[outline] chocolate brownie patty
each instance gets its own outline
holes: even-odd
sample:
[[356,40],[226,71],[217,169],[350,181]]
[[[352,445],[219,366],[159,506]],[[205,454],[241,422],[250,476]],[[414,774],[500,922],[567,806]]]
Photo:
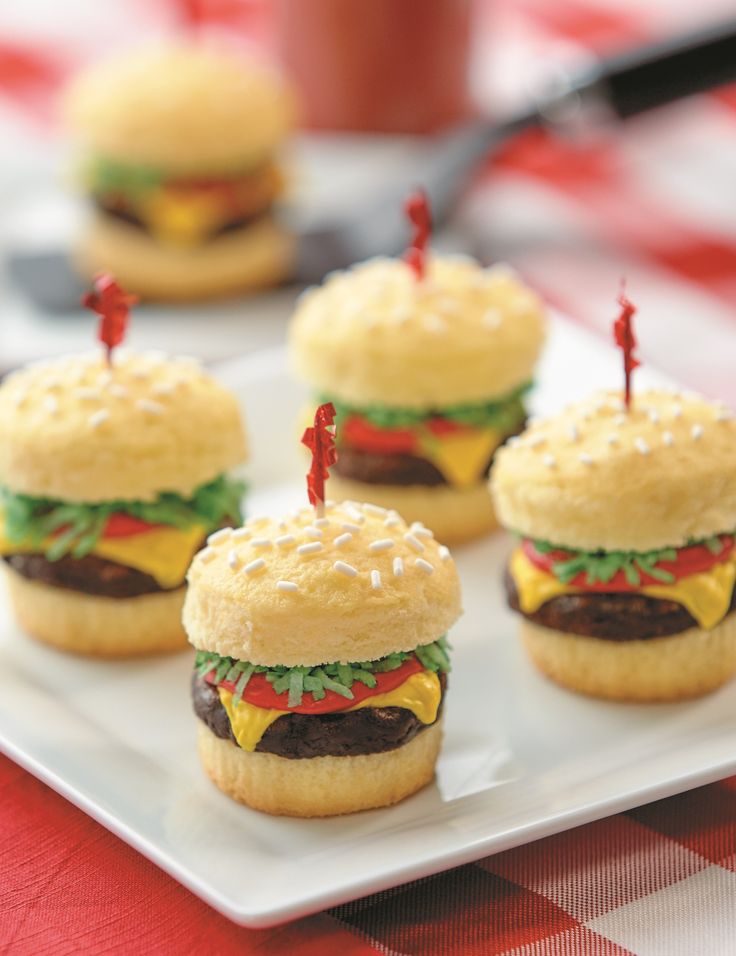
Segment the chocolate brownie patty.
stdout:
[[52,586],[99,596],[117,598],[128,598],[163,591],[154,577],[138,570],[90,554],[80,558],[66,555],[55,561],[50,561],[41,554],[33,553],[20,553],[5,556],[4,560],[13,570],[27,579],[41,582]]
[[[308,715],[295,713],[282,716],[268,727],[256,748],[256,752],[269,753],[291,759],[325,756],[354,756],[386,752],[402,746],[427,727],[409,710],[399,707],[366,707],[350,712]],[[193,705],[196,716],[205,723],[216,736],[236,743],[227,713],[220,700],[217,688],[205,681],[194,671],[191,684]],[[440,675],[443,698],[446,686],[446,675]],[[441,700],[438,718],[442,707]]]
[[[614,641],[639,640],[673,635],[700,626],[687,609],[676,602],[635,593],[618,592],[614,593],[593,592],[562,595],[552,598],[532,613],[521,611],[516,583],[507,568],[504,579],[509,606],[537,625],[564,632]],[[736,588],[731,597],[729,613],[736,609]]]

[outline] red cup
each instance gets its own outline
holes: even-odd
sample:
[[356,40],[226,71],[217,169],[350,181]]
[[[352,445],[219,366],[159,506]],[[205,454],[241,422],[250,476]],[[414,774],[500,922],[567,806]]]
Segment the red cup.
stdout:
[[299,89],[303,101],[305,126],[321,129],[405,133],[429,133],[450,125],[469,115],[468,76],[471,0],[275,0],[274,7],[277,49],[285,69]]

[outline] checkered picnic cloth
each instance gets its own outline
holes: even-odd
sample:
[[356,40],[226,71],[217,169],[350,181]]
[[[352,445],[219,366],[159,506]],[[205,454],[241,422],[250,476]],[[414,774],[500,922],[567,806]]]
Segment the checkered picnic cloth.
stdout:
[[[640,956],[731,956],[736,952],[736,777],[667,799],[271,930],[245,930],[230,923],[89,818],[5,758],[0,758],[0,953],[35,956],[95,953],[124,954],[212,952],[282,956],[395,956],[633,954]],[[529,132],[504,149],[465,207],[465,222],[483,236],[493,224],[492,241],[548,299],[574,318],[608,336],[620,276],[627,276],[629,294],[640,307],[638,330],[643,358],[693,387],[736,404],[736,187],[736,92],[727,89],[629,122],[621,132],[600,131],[570,142],[542,132]],[[553,51],[577,59],[669,33],[728,11],[726,2],[702,0],[697,4],[658,0],[643,5],[633,0],[488,0],[488,36],[505,38],[490,61],[502,74],[497,85],[530,72]]]

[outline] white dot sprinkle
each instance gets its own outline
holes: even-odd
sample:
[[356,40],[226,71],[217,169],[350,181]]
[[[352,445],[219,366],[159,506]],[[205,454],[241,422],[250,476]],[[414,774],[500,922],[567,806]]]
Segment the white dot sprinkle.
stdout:
[[254,573],[261,569],[265,566],[265,561],[263,558],[259,558],[252,561],[245,565],[243,569],[245,573],[249,575]]
[[398,577],[402,576],[404,572],[404,566],[402,557],[396,556],[393,561],[393,574]]
[[212,547],[207,547],[199,553],[199,561],[203,563],[207,563],[215,557],[216,551]]
[[568,433],[570,441],[574,443],[578,441],[579,437],[579,432],[577,427],[575,424],[571,424],[569,427]]
[[388,514],[387,509],[370,503],[363,504],[364,512],[377,516],[384,516]]
[[345,523],[341,523],[341,527],[345,530],[352,533],[359,533],[361,530],[360,526],[352,523],[348,523],[344,522]]
[[105,409],[100,409],[91,415],[88,420],[90,427],[97,428],[109,419],[109,412]]
[[139,410],[152,415],[160,415],[164,409],[162,405],[154,401],[145,398],[137,400],[136,405]]
[[402,520],[396,516],[389,516],[384,522],[384,526],[390,528],[401,526]]
[[370,543],[368,548],[372,552],[377,552],[387,550],[393,547],[395,543],[393,539],[388,538],[384,539],[379,539]]
[[328,518],[322,517],[324,518],[319,518],[315,519],[313,523],[315,528],[322,528],[328,526],[330,522]]
[[48,412],[52,415],[56,415],[58,411],[58,402],[56,398],[52,396],[45,396],[43,404],[47,412]]
[[240,559],[236,549],[231,549],[228,554],[228,563],[231,569],[236,570],[240,565]]
[[606,440],[609,445],[614,445],[618,444],[620,440],[618,435],[614,434],[611,434],[607,436]]
[[319,542],[312,542],[310,543],[301,545],[296,549],[298,554],[302,555],[307,554],[312,554],[317,552],[323,550],[323,545]]
[[585,452],[583,452],[578,455],[578,460],[582,463],[589,466],[593,464],[593,459],[591,455]]
[[173,383],[158,383],[152,387],[151,391],[158,396],[168,396],[174,393],[175,387]]
[[317,527],[312,526],[308,526],[304,528],[304,533],[309,537],[317,539],[321,539],[323,537],[323,533],[321,529]]
[[447,546],[441,545],[438,550],[439,557],[442,561],[446,561],[450,559],[451,555],[449,548]]
[[257,548],[266,548],[271,547],[272,543],[270,539],[266,538],[253,538],[250,543],[252,547]]
[[431,539],[434,537],[433,533],[430,529],[426,527],[420,522],[415,522],[410,526],[410,530],[415,536]]
[[435,314],[428,314],[424,316],[423,321],[424,327],[430,332],[437,334],[444,332],[447,328],[446,322],[439,316]]
[[655,409],[650,409],[648,414],[650,421],[654,424],[658,424],[660,421],[660,417],[659,412]]
[[229,538],[232,532],[232,528],[223,528],[209,535],[207,539],[207,544],[212,545],[216,544]]
[[718,411],[715,418],[716,422],[725,422],[729,421],[733,418],[733,414],[728,408],[723,408]]
[[552,468],[556,468],[556,460],[554,456],[550,454],[545,454],[543,458],[543,462],[547,467]]
[[113,377],[111,372],[109,370],[105,370],[98,375],[97,381],[100,386],[105,387],[110,385]]
[[516,447],[522,444],[522,438],[518,435],[514,435],[507,440],[506,444],[510,447]]
[[662,436],[663,443],[667,446],[672,446],[674,442],[674,437],[670,431],[665,431]]
[[279,547],[284,547],[293,543],[294,543],[295,539],[294,535],[290,534],[283,534],[285,535],[278,536],[275,540],[275,544]]
[[110,394],[117,398],[127,398],[129,394],[128,389],[121,385],[117,383],[112,383],[109,387],[108,392],[109,390]]
[[500,310],[493,308],[485,310],[482,321],[484,326],[488,329],[495,330],[499,328],[502,322],[503,316]]
[[97,401],[101,399],[101,394],[99,390],[95,388],[81,387],[74,389],[73,395],[83,401]]
[[430,563],[422,558],[417,558],[414,563],[416,567],[428,574],[432,574],[434,570],[434,566]]
[[382,585],[380,571],[376,569],[372,569],[370,574],[371,580],[371,585],[372,589],[381,589]]
[[13,397],[13,403],[16,408],[19,408],[25,401],[27,397],[27,392],[17,392]]
[[677,404],[673,406],[672,414],[674,418],[678,419],[682,417],[682,409],[681,405]]
[[333,544],[337,547],[341,547],[348,543],[352,540],[353,536],[350,532],[346,532],[334,538]]
[[699,440],[702,436],[704,430],[702,424],[697,423],[692,426],[691,435],[694,440]]
[[131,373],[132,377],[138,380],[142,381],[148,379],[150,373],[146,370],[141,368],[132,369]]
[[234,531],[233,531],[231,536],[233,540],[241,541],[250,538],[250,531],[246,528],[240,528]]
[[527,440],[528,447],[532,448],[536,448],[544,444],[547,440],[544,435],[539,434],[530,436]]
[[336,561],[333,565],[334,570],[348,577],[353,578],[357,576],[358,572],[354,567],[342,561]]
[[421,553],[425,550],[424,546],[420,540],[411,533],[408,532],[404,534],[404,541],[412,548],[416,551]]
[[298,589],[298,585],[294,582],[283,580],[279,580],[276,584],[277,590],[284,592],[296,592]]
[[626,424],[627,420],[626,415],[617,415],[613,420],[614,425],[620,427]]
[[647,442],[641,437],[637,436],[634,440],[634,444],[637,450],[643,455],[648,455],[650,452],[650,448]]

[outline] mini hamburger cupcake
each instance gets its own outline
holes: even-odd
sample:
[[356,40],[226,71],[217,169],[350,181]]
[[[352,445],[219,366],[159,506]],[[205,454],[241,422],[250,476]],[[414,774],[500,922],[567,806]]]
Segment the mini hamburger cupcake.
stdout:
[[[236,399],[201,370],[193,359],[169,359],[158,353],[116,355],[110,364],[101,351],[46,361],[11,374],[0,387],[0,550],[18,623],[33,637],[68,651],[114,657],[179,649],[187,644],[180,621],[187,566],[208,535],[224,524],[239,524],[243,485],[226,474],[246,457],[243,430]],[[98,293],[119,317],[126,298],[109,278],[98,284]]]
[[221,48],[185,42],[175,46],[146,48],[96,65],[81,74],[69,89],[66,104],[68,124],[87,152],[83,181],[97,212],[76,253],[79,270],[87,276],[109,269],[132,291],[149,298],[186,300],[211,297],[266,286],[282,279],[290,266],[291,242],[270,214],[282,182],[275,154],[291,128],[294,113],[292,95],[279,77],[256,61]]
[[653,390],[636,395],[628,409],[621,393],[601,393],[533,426],[497,456],[490,479],[499,520],[520,536],[507,568],[506,583],[509,605],[521,615],[521,637],[532,659],[545,674],[566,687],[598,697],[642,701],[675,700],[705,693],[727,681],[736,670],[736,621],[734,591],[736,576],[736,422],[729,411],[696,395]]
[[[457,542],[491,530],[495,522],[485,478],[493,455],[505,439],[521,430],[525,420],[524,400],[543,341],[544,327],[541,302],[505,265],[486,268],[463,256],[427,256],[424,234],[403,259],[374,259],[329,277],[321,287],[307,292],[297,307],[291,330],[291,352],[295,370],[323,400],[330,400],[337,408],[339,458],[330,485],[334,498],[367,500],[397,510],[409,521],[430,523],[439,539]],[[413,218],[424,208],[417,196],[408,205]]]
[[442,708],[449,665],[445,635],[460,613],[460,589],[456,569],[447,549],[436,542],[426,527],[408,526],[398,515],[371,504],[327,504],[320,518],[310,506],[279,518],[256,517],[239,530],[219,532],[191,564],[183,622],[197,654],[192,690],[202,764],[216,785],[236,800],[268,813],[307,817],[328,816],[393,804],[423,787],[432,779],[442,737]]

